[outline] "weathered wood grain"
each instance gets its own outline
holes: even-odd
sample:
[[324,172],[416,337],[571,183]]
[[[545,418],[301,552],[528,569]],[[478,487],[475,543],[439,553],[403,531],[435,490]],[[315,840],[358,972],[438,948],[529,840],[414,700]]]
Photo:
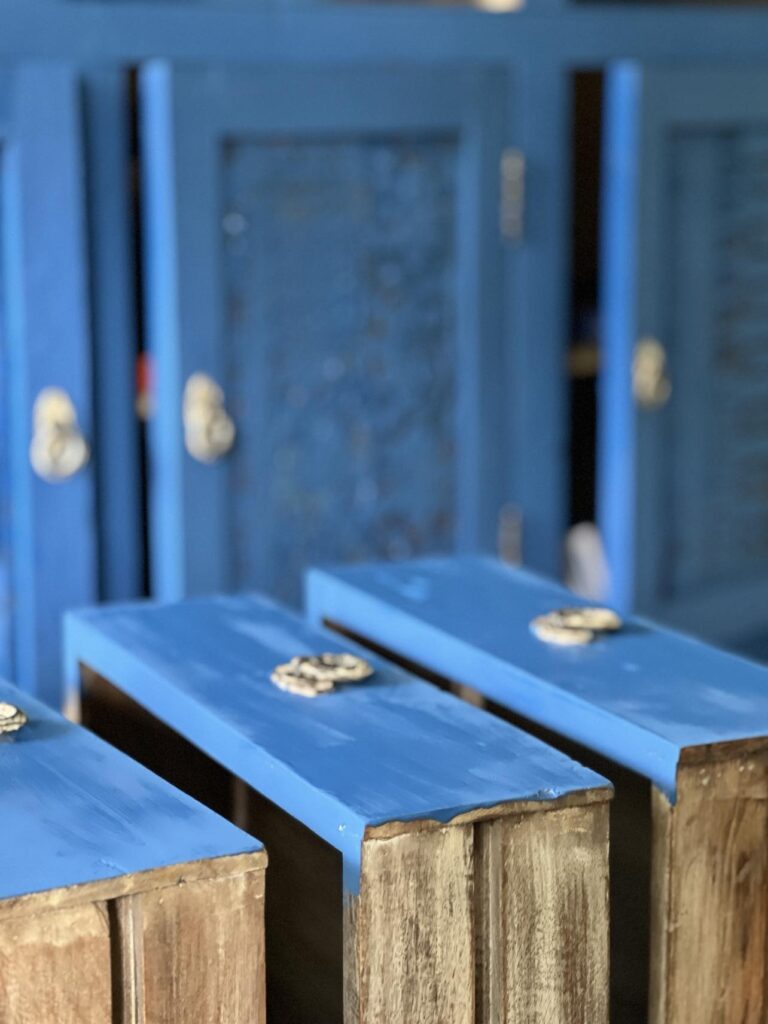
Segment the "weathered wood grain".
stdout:
[[368,840],[363,843],[360,892],[354,914],[346,920],[354,930],[344,937],[348,961],[346,980],[348,1000],[345,1024],[373,1024],[377,1021],[429,1024],[474,1024],[474,991],[472,825],[411,832],[383,840]]
[[144,999],[147,1023],[156,1024],[264,1024],[266,1017],[264,978],[264,877],[262,872],[250,872],[227,879],[212,879],[146,893],[142,895]]
[[768,743],[747,742],[683,750],[678,775],[677,802],[673,805],[657,790],[653,797],[654,828],[652,910],[651,1024],[764,1024],[766,1017],[766,957],[768,949]]
[[368,839],[363,845],[361,894],[345,902],[345,1024],[366,1024],[371,1021],[419,1021],[428,1024],[591,1024],[608,1020],[608,802],[533,812],[513,813],[490,820],[407,832],[384,839]]
[[112,1003],[110,975],[110,934],[106,907],[100,903],[87,903],[77,906],[70,906],[33,916],[0,921],[0,1024],[112,1024]]
[[251,857],[224,858],[197,864],[185,875],[183,866],[114,879],[111,900],[97,899],[106,893],[106,882],[35,894],[33,899],[0,901],[0,912],[12,905],[0,918],[0,1024],[197,1024],[262,1024],[266,1020],[264,982],[264,882],[266,855],[260,851]]
[[608,1019],[608,803],[554,810],[547,813],[514,815],[475,826],[475,864],[478,962],[477,983],[478,1006],[477,1019],[485,1024],[591,1024]]

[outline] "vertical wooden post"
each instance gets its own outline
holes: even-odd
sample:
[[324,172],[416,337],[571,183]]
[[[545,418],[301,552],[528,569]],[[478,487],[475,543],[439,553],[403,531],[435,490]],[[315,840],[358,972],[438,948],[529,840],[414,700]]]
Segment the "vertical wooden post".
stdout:
[[720,1024],[763,1024],[766,1018],[766,965],[768,921],[768,741],[758,740],[684,748],[677,772],[677,800],[673,805],[654,786],[653,807],[652,946],[650,1024],[699,1024],[703,1021],[716,1021]]

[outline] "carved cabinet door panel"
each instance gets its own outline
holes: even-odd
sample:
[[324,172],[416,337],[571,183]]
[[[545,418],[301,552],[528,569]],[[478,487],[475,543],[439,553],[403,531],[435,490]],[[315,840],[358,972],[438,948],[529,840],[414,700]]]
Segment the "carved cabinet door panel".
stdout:
[[755,651],[758,638],[768,638],[768,273],[768,70],[744,68],[664,69],[626,64],[611,70],[607,83],[603,271],[603,374],[600,410],[600,517],[609,563],[612,600],[623,609],[633,607],[713,640]]
[[57,704],[60,696],[61,616],[66,607],[92,602],[96,596],[94,477],[91,458],[91,361],[87,298],[83,157],[77,77],[69,68],[53,65],[0,66],[0,416],[0,672],[50,703]]
[[450,68],[183,69],[157,63],[142,71],[143,166],[146,195],[147,308],[157,394],[151,437],[152,590],[159,596],[258,586],[290,602],[298,601],[305,564],[493,546],[509,473],[503,352],[503,249],[499,227],[499,168],[506,132],[507,79],[501,72]]

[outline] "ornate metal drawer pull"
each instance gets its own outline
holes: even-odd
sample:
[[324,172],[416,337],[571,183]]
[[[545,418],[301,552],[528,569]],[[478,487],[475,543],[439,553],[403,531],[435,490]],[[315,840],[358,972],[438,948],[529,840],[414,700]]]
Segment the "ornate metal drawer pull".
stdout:
[[190,455],[199,462],[209,464],[216,461],[231,450],[236,436],[236,427],[225,407],[223,390],[211,377],[199,372],[190,376],[184,389],[182,414],[184,430],[185,447]]
[[632,368],[632,386],[635,399],[641,408],[651,410],[663,407],[671,397],[672,385],[667,373],[667,355],[663,346],[655,337],[644,337],[639,340],[635,347]]
[[373,667],[364,659],[350,653],[342,652],[293,657],[289,662],[276,666],[271,676],[271,681],[280,688],[288,692],[305,697],[315,697],[321,694],[333,691],[338,683],[349,683],[363,680],[370,677],[374,672]]
[[621,618],[609,608],[583,606],[558,609],[532,620],[531,629],[538,638],[547,643],[562,646],[578,646],[588,644],[595,640],[598,634],[618,631],[623,625]]
[[30,462],[36,475],[49,482],[60,482],[74,475],[88,463],[90,456],[90,449],[79,427],[75,407],[67,392],[57,387],[47,387],[38,394],[33,407],[33,431],[29,451]]
[[27,715],[20,709],[14,705],[6,702],[0,702],[0,734],[16,732],[24,726],[28,720]]

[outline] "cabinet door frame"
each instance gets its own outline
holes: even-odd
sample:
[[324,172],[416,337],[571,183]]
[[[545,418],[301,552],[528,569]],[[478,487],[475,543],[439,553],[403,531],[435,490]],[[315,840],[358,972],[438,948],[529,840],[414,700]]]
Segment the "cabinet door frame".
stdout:
[[[622,611],[636,609],[702,635],[714,642],[732,642],[765,624],[764,599],[766,581],[752,579],[669,599],[660,590],[665,558],[663,510],[658,465],[671,440],[675,380],[670,400],[664,407],[649,411],[638,408],[632,393],[632,363],[636,341],[647,336],[664,340],[673,327],[668,321],[669,274],[664,273],[664,245],[671,214],[668,170],[673,132],[730,129],[768,121],[768,72],[758,67],[695,65],[674,68],[627,61],[611,66],[606,82],[601,304],[603,364],[600,387],[598,515],[610,572],[609,599]],[[691,415],[707,415],[703,397]],[[704,259],[692,238],[692,259]]]
[[498,226],[498,160],[508,134],[508,76],[503,68],[450,68],[407,65],[382,68],[335,67],[199,69],[155,62],[141,71],[146,272],[147,324],[157,383],[155,416],[151,425],[150,518],[152,593],[164,599],[189,593],[227,589],[231,585],[228,570],[226,457],[212,466],[196,463],[185,453],[181,412],[184,381],[199,370],[224,383],[226,353],[221,343],[221,305],[219,152],[223,141],[234,136],[307,136],[313,139],[365,133],[452,132],[459,138],[457,230],[463,249],[457,249],[462,287],[457,310],[459,400],[457,440],[457,546],[461,549],[494,547],[498,512],[508,496],[511,452],[506,424],[502,424],[512,368],[502,341],[505,249]]
[[0,109],[0,144],[3,150],[3,225],[2,252],[6,299],[8,468],[12,510],[10,531],[11,665],[17,685],[56,706],[60,701],[61,615],[65,608],[94,601],[97,594],[95,523],[95,473],[93,459],[73,477],[55,484],[44,481],[33,472],[29,459],[34,400],[43,387],[54,386],[66,389],[76,409],[80,427],[91,444],[93,439],[91,360],[81,113],[78,74],[65,64],[26,63],[3,70],[4,101]]

